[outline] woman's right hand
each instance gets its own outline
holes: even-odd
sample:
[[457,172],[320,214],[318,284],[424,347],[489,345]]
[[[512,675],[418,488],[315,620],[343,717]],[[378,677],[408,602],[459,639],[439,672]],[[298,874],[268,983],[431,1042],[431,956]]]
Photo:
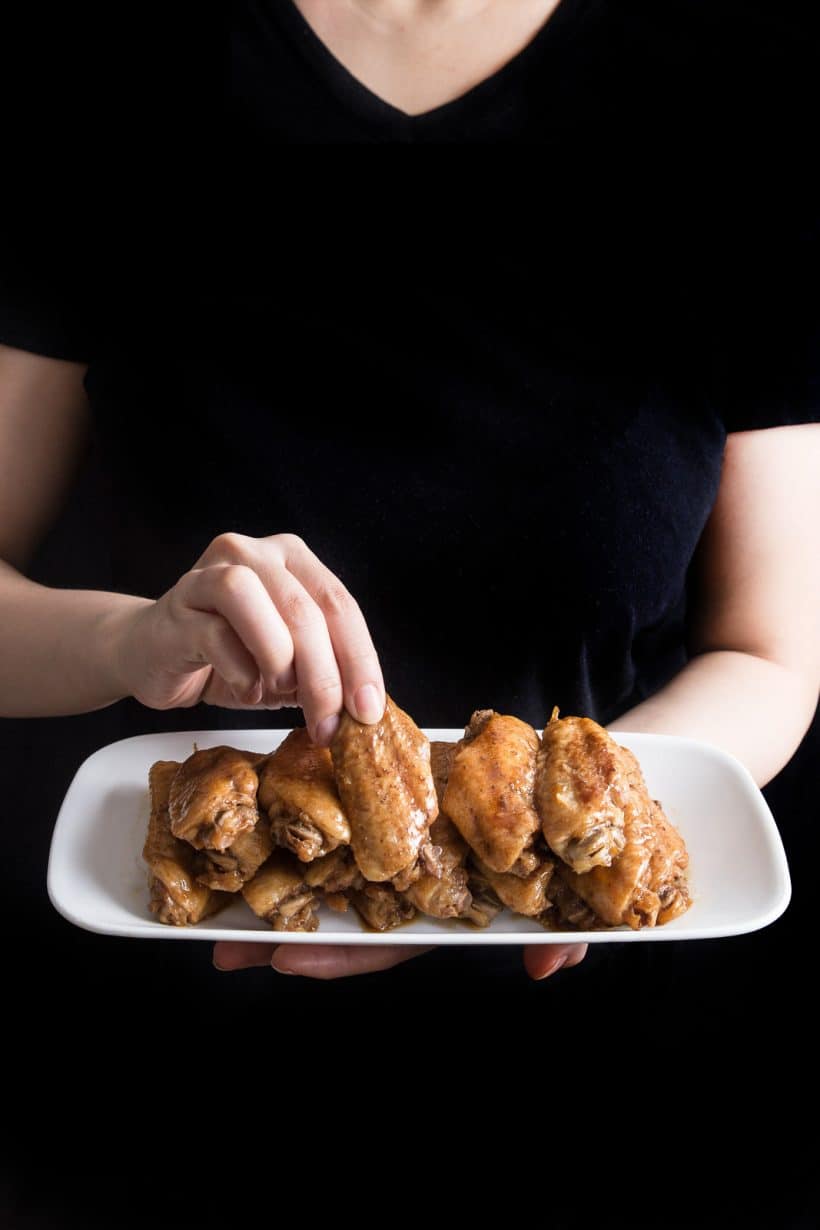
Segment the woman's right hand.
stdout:
[[362,722],[378,722],[384,709],[384,684],[377,655],[360,607],[346,588],[298,536],[285,533],[259,539],[228,532],[216,538],[193,567],[159,601],[139,603],[115,615],[112,629],[115,667],[124,691],[152,709],[187,707],[202,701],[229,708],[276,708],[300,705],[313,741],[326,746],[333,737],[343,707]]

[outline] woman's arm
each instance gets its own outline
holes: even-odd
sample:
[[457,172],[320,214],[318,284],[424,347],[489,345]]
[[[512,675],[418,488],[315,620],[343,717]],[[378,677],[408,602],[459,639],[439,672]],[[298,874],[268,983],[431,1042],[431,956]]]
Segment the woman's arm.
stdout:
[[274,708],[299,704],[314,740],[330,743],[343,705],[362,722],[379,721],[385,704],[380,664],[363,616],[353,597],[302,541],[289,533],[257,539],[229,533],[218,536],[179,581],[157,601],[123,594],[51,589],[34,583],[18,572],[61,503],[84,445],[88,413],[83,388],[84,366],[0,346],[0,611],[0,716],[65,715],[100,708],[129,695],[154,708],[188,707],[202,700],[222,706]]
[[120,698],[113,668],[111,638],[104,632],[112,612],[139,601],[121,595],[49,589],[29,581],[20,571],[60,509],[86,445],[88,429],[88,407],[83,385],[85,365],[36,355],[0,345],[0,542],[0,716],[72,713],[100,708]]
[[793,756],[812,720],[820,691],[820,425],[811,424],[732,434],[728,439],[718,498],[700,545],[695,565],[695,605],[691,617],[691,662],[658,693],[620,716],[608,729],[680,734],[708,741],[727,750],[746,765],[759,785],[767,783]]

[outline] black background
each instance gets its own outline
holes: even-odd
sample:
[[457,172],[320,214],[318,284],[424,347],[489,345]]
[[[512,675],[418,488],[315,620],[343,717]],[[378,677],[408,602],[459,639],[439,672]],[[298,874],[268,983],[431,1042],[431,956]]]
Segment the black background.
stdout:
[[[5,813],[3,874],[3,1148],[0,1224],[7,1227],[188,1226],[224,1204],[241,1224],[261,1196],[269,1221],[281,1216],[277,1192],[285,1185],[306,1218],[346,1210],[360,1217],[430,1217],[432,1181],[443,1183],[436,1215],[486,1216],[483,1198],[504,1197],[503,1220],[535,1215],[546,1225],[628,1224],[809,1226],[816,1211],[815,834],[820,726],[817,722],[791,764],[765,791],[783,834],[793,878],[793,902],[778,923],[755,935],[705,943],[596,946],[582,965],[540,985],[529,982],[514,951],[436,952],[389,973],[329,985],[284,978],[263,970],[227,975],[212,970],[209,945],[124,941],[80,932],[59,917],[47,901],[45,882],[50,833],[64,792],[82,758],[118,736],[117,711],[74,718],[0,722],[0,795]],[[172,179],[217,181],[221,168],[205,156],[212,91],[196,89],[218,59],[204,22],[189,18],[184,63],[173,53],[181,36],[152,5],[106,18],[73,9],[57,18],[35,3],[25,11],[26,41],[6,40],[6,87],[16,58],[20,81],[9,93],[5,114],[14,117],[6,159],[27,154],[32,131],[48,174],[37,204],[47,206],[46,236],[83,188],[84,228],[113,218],[113,243],[145,243],[145,216],[133,211],[134,199],[167,225],[195,223],[169,192]],[[68,511],[33,565],[32,576],[52,584],[105,587],[108,567],[99,522],[102,483],[92,464],[83,475]],[[744,207],[781,181],[770,162],[747,194],[733,181],[732,194]],[[161,105],[183,80],[197,108],[174,107],[157,143]],[[774,133],[792,170],[806,152],[799,132]],[[131,91],[115,134],[103,132],[107,103]],[[731,4],[741,31],[772,6]],[[761,81],[760,119],[778,93],[776,71]],[[192,711],[169,719],[183,728],[209,724]],[[708,189],[727,214],[731,201],[713,176]],[[213,200],[204,186],[197,202],[212,219]],[[792,21],[799,6],[783,4],[777,21]],[[467,1149],[466,1163],[452,1164],[454,1142]],[[160,1182],[170,1182],[174,1194],[157,1198]]]

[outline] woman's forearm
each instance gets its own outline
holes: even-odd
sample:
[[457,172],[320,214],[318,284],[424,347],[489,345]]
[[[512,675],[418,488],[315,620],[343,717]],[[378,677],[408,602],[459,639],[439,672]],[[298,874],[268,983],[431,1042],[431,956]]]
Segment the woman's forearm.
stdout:
[[118,670],[115,631],[124,616],[138,606],[145,606],[148,600],[113,593],[51,589],[35,584],[5,563],[0,563],[0,717],[53,716],[86,712],[110,705],[125,695]]
[[610,730],[676,734],[704,740],[726,750],[746,765],[759,786],[766,785],[791,758],[811,723],[817,704],[817,692],[813,681],[802,679],[796,672],[777,663],[747,653],[721,650],[698,655],[658,693],[626,712],[608,726]]

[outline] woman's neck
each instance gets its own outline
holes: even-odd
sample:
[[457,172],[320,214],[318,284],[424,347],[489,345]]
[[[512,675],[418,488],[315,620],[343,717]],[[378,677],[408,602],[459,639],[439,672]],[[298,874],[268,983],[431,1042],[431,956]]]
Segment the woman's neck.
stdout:
[[383,25],[400,26],[424,20],[455,22],[473,19],[492,7],[498,0],[347,0],[350,6],[369,20]]

